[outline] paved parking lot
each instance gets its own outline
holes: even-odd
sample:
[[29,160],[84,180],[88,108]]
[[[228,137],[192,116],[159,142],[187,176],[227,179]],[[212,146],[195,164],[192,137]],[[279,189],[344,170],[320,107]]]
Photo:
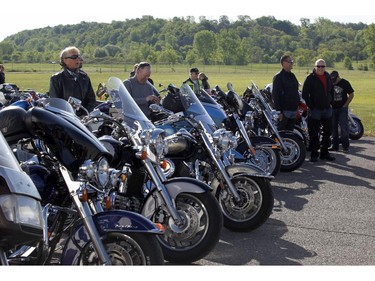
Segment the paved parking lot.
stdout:
[[308,154],[305,162],[299,170],[288,173],[279,173],[272,183],[274,189],[275,199],[274,211],[266,223],[256,230],[248,233],[231,232],[224,228],[220,242],[210,254],[194,264],[199,265],[329,265],[333,266],[360,265],[370,266],[374,270],[375,260],[375,145],[375,138],[369,137],[364,137],[359,140],[352,141],[350,153],[336,152],[332,153],[336,158],[336,162],[319,161],[313,164],[308,161]]

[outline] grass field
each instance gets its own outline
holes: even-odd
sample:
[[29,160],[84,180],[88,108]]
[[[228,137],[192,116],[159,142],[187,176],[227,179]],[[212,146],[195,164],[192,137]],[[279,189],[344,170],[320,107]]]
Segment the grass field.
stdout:
[[[228,66],[203,66],[197,65],[197,67],[209,77],[209,82],[211,86],[219,85],[224,90],[226,90],[226,84],[230,81],[233,85],[236,92],[241,95],[247,86],[251,85],[251,80],[260,88],[264,88],[267,84],[271,82],[274,75],[281,67],[277,64],[271,65]],[[327,68],[327,71],[339,70],[340,76],[350,81],[355,91],[355,96],[351,106],[352,112],[361,118],[365,128],[365,135],[371,136],[375,136],[375,71],[344,70],[338,66],[334,69]],[[55,64],[6,64],[6,82],[16,84],[21,90],[29,88],[33,89],[38,92],[47,92],[49,87],[49,79],[52,74],[60,70],[60,66]],[[129,77],[129,73],[132,69],[132,65],[84,65],[84,70],[89,74],[95,91],[99,83],[105,83],[110,77],[114,76],[123,80]],[[183,81],[188,78],[189,66],[176,66],[154,65],[152,68],[152,78],[157,88],[159,83],[165,85],[172,83],[179,87]],[[312,68],[300,68],[296,65],[293,70],[301,84]]]

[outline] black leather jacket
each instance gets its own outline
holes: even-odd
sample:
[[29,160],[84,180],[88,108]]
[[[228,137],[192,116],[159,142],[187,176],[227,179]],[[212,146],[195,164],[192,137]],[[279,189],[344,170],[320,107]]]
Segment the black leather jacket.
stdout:
[[91,81],[89,77],[85,72],[81,70],[77,73],[72,73],[65,68],[57,73],[53,75],[50,79],[50,84],[49,93],[50,97],[66,99],[67,101],[70,96],[80,99],[82,101],[82,105],[90,112],[92,111],[96,104],[96,97],[92,85]]
[[308,75],[304,83],[302,91],[302,97],[305,101],[308,107],[311,109],[317,108],[318,109],[327,109],[331,107],[331,103],[333,98],[333,83],[332,83],[328,72],[324,72],[327,80],[327,90],[325,91],[321,81],[317,76],[315,70],[310,74]]

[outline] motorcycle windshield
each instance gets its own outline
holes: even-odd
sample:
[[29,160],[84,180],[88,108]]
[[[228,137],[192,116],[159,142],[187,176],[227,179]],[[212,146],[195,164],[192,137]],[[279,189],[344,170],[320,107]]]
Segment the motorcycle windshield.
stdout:
[[21,194],[33,197],[40,200],[40,196],[37,189],[29,176],[24,172],[23,172],[14,155],[3,135],[0,130],[0,177],[2,180],[1,189],[2,187],[2,193],[6,193],[6,189],[9,189],[9,192],[14,193]]
[[0,132],[0,148],[1,146],[0,153],[0,167],[3,167],[15,170],[20,172],[22,171],[15,157],[3,135],[1,131]]
[[114,105],[117,110],[123,117],[126,124],[133,129],[138,129],[138,126],[136,125],[136,121],[139,123],[142,129],[151,129],[156,127],[153,124],[145,115],[136,103],[120,79],[115,77],[110,77],[106,84],[107,92],[110,96]]
[[[215,123],[202,104],[196,95],[190,87],[185,82],[181,87],[179,92],[182,106],[185,110],[185,115],[189,116],[196,120],[201,122],[205,128],[209,133],[213,133],[216,129]],[[210,97],[206,97],[208,101]]]

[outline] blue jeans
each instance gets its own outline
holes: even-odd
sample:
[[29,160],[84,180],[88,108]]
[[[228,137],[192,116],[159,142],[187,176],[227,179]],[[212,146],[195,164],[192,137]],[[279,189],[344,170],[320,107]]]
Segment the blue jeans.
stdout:
[[[343,108],[339,108],[333,109],[332,121],[333,121],[332,143],[333,147],[337,148],[339,147],[340,137],[341,139],[342,147],[345,148],[349,148],[349,134],[348,107],[341,107]],[[339,125],[340,127],[340,134],[339,131]]]

